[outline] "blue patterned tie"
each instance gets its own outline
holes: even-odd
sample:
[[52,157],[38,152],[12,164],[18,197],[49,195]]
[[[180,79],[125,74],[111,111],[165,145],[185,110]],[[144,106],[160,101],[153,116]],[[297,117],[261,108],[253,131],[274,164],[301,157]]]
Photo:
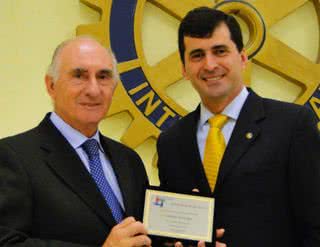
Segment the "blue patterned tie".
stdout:
[[88,155],[91,174],[100,191],[103,195],[107,204],[109,207],[116,222],[119,223],[123,218],[123,211],[120,204],[115,195],[110,185],[104,175],[99,155],[99,147],[98,142],[94,139],[89,139],[83,143],[82,146],[87,155]]

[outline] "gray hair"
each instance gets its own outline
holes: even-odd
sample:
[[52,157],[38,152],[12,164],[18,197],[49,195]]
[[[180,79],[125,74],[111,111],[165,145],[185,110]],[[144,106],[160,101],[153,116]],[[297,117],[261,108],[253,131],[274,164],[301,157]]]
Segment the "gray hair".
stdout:
[[[59,72],[60,62],[59,55],[65,46],[74,41],[84,39],[90,40],[96,42],[102,46],[97,40],[90,36],[77,36],[77,37],[66,40],[61,43],[55,48],[50,65],[48,67],[47,72],[46,74],[51,77],[52,77],[54,83],[58,80],[60,71]],[[117,68],[117,62],[116,58],[114,54],[110,48],[106,48],[104,47],[109,55],[111,56],[112,60],[112,70],[113,78],[117,83],[119,79],[119,76]]]

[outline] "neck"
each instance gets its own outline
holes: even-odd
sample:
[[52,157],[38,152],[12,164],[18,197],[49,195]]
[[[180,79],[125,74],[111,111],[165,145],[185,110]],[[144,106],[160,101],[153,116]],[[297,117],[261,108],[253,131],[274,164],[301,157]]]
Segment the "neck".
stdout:
[[234,99],[239,95],[243,88],[243,86],[242,86],[232,94],[224,97],[205,98],[202,98],[202,102],[206,107],[206,108],[212,112],[212,113],[217,114],[221,113]]
[[67,124],[85,136],[89,138],[93,136],[96,132],[98,130],[98,126],[97,123],[86,123],[84,124],[78,121],[74,121],[66,116],[67,115],[63,114],[55,109],[55,113]]
[[88,128],[84,129],[77,129],[78,131],[87,137],[90,138],[96,133],[97,129],[98,128]]

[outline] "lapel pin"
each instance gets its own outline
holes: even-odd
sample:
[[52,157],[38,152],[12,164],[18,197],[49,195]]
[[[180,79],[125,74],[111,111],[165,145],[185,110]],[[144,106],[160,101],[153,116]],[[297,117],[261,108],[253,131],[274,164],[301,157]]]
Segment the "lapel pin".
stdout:
[[251,132],[247,132],[245,136],[246,136],[246,139],[250,139],[249,140],[253,138],[253,133]]

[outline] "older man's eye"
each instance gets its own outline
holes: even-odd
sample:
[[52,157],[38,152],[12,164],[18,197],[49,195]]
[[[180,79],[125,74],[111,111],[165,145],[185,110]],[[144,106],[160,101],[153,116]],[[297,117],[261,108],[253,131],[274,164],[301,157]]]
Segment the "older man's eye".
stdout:
[[80,73],[74,73],[74,77],[77,78],[81,78],[82,74]]
[[109,71],[104,71],[98,74],[97,77],[98,79],[105,80],[111,79],[113,78],[113,74],[111,70],[110,71],[108,70]]
[[111,79],[112,77],[113,76],[109,74],[106,74],[98,76],[99,79]]
[[75,78],[79,78],[79,79],[83,77],[85,73],[85,71],[81,69],[74,69],[76,70],[72,71],[72,76]]

